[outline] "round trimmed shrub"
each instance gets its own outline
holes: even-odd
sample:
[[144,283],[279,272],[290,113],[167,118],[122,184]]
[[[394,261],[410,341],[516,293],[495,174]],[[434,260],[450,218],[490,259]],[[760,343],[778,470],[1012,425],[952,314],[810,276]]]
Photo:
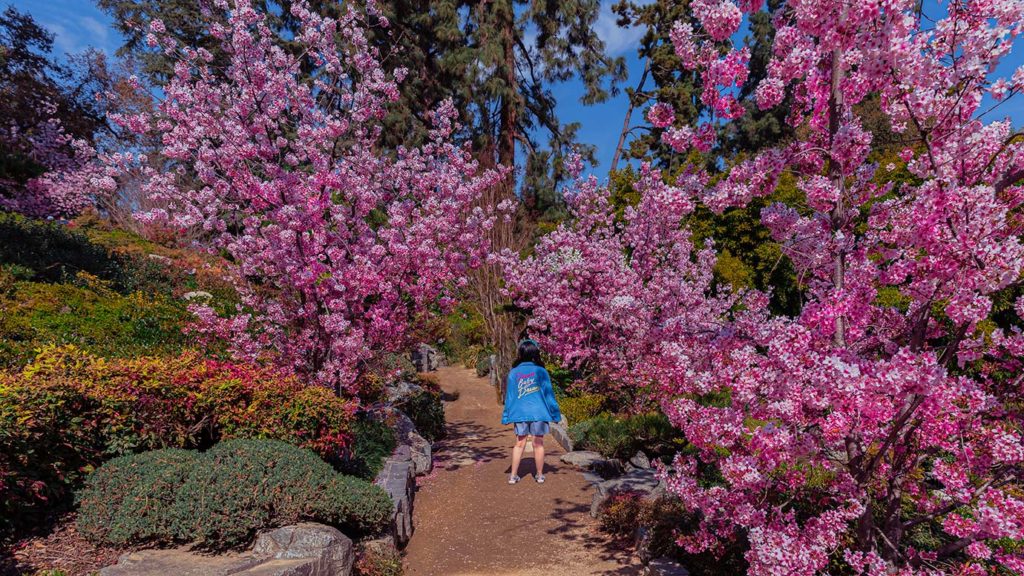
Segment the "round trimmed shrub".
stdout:
[[215,550],[247,545],[258,531],[305,520],[336,526],[352,537],[379,533],[387,526],[393,511],[391,502],[384,490],[365,481],[338,474],[312,451],[274,440],[242,439],[224,441],[205,453],[168,449],[114,459],[96,470],[79,496],[79,531],[88,539],[99,544],[122,545],[177,542],[198,544],[202,548]]
[[322,522],[334,525],[350,536],[377,534],[387,525],[394,513],[394,504],[383,489],[361,479],[349,476],[335,475],[329,482],[327,486],[312,499],[308,513]]
[[142,543],[164,543],[172,541],[173,507],[177,494],[200,458],[197,453],[179,449],[165,449],[156,451],[116,458],[101,466],[88,477],[86,485],[78,494],[79,514],[77,520],[79,532],[88,539],[118,546]]

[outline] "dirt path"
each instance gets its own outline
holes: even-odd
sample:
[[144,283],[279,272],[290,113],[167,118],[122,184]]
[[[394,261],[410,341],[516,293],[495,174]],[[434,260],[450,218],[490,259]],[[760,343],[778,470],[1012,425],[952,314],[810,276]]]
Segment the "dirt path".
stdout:
[[563,451],[552,438],[547,438],[546,484],[536,485],[532,450],[525,455],[519,471],[524,480],[515,486],[506,484],[510,469],[511,426],[500,425],[501,408],[496,402],[493,388],[466,368],[442,368],[438,374],[442,389],[449,394],[458,394],[458,399],[446,404],[449,437],[435,446],[435,471],[419,479],[414,511],[415,532],[406,550],[405,574],[429,576],[560,576],[609,575],[632,576],[640,574],[639,563],[600,533],[589,513],[592,490],[577,471],[559,461]]

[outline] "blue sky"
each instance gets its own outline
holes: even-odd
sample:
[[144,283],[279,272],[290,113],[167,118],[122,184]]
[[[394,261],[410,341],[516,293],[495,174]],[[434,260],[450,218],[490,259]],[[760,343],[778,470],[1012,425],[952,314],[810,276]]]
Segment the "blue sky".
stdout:
[[[7,0],[20,10],[29,12],[43,25],[55,34],[55,48],[58,53],[77,52],[90,46],[112,53],[120,46],[121,37],[110,25],[110,18],[95,7],[92,0]],[[584,106],[578,101],[584,90],[579,82],[571,81],[552,88],[559,102],[559,115],[563,122],[579,122],[581,126],[578,135],[582,142],[596,145],[599,164],[594,173],[601,177],[607,174],[622,125],[628,103],[624,92],[599,105]],[[605,42],[611,56],[625,56],[629,70],[629,77],[621,86],[635,86],[642,71],[642,64],[636,56],[636,47],[642,33],[639,29],[623,29],[616,26],[610,0],[604,0],[600,17],[594,27]],[[1004,104],[987,119],[992,120],[1010,116],[1015,126],[1024,126],[1024,100],[1019,97]],[[1014,46],[1015,50],[995,72],[997,76],[1010,76],[1016,68],[1024,63],[1024,40],[1018,39]],[[644,122],[642,111],[634,113],[633,124]]]

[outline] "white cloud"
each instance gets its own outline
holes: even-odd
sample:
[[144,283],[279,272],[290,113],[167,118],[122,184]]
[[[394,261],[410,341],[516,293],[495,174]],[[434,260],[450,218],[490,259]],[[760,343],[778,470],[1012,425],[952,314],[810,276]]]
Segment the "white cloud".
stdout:
[[[617,24],[617,16],[611,11],[611,2],[605,0],[601,6],[601,10],[593,29],[605,44],[607,53],[612,56],[619,56],[636,49],[645,32],[644,27],[622,27]],[[640,2],[644,4],[648,2]]]

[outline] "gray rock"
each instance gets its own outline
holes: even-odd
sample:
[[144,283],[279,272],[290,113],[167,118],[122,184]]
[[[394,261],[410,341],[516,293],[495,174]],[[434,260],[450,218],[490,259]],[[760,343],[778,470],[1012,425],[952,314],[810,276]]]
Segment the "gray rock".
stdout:
[[664,490],[656,476],[656,471],[652,469],[646,470],[639,469],[619,477],[606,480],[595,485],[596,489],[592,499],[591,510],[591,516],[597,519],[602,504],[612,495],[619,492],[629,491],[642,493],[648,498],[656,498],[663,494]]
[[604,482],[605,478],[595,473],[591,472],[583,472],[582,475],[584,479],[591,484],[595,485]]
[[432,444],[419,434],[410,418],[399,410],[394,410],[393,415],[395,423],[395,429],[396,439],[399,446],[408,446],[410,458],[415,465],[415,475],[428,474],[432,469]]
[[173,260],[169,257],[157,254],[151,254],[148,254],[148,258],[152,260],[156,261],[164,265],[169,266],[173,264]]
[[561,456],[561,461],[568,464],[584,470],[590,470],[595,462],[606,459],[600,454],[594,451],[584,450],[578,451],[571,451]]
[[[353,544],[351,540],[335,528],[313,523],[303,523],[296,525],[283,527],[259,535],[253,549],[253,555],[269,559],[257,567],[260,575],[289,576],[350,576],[354,557]],[[288,567],[297,560],[303,561],[300,567]],[[241,573],[248,575],[248,571]]]
[[376,484],[382,487],[388,494],[394,505],[393,533],[396,543],[400,546],[407,544],[413,533],[413,506],[415,491],[415,475],[413,461],[401,461],[389,458],[375,480]]
[[101,576],[165,576],[170,574],[183,576],[351,576],[354,553],[352,541],[333,527],[310,523],[284,527],[261,534],[250,552],[212,555],[194,553],[187,548],[164,550],[143,550],[122,555],[117,564],[100,570]]
[[184,548],[157,550],[144,550],[126,553],[119,557],[117,564],[103,568],[99,572],[101,576],[162,576],[173,574],[180,576],[224,576],[241,572],[260,564],[262,560],[250,554],[231,553],[214,556],[200,556]]
[[629,471],[620,459],[608,459],[600,460],[593,463],[591,470],[606,479],[611,479],[619,477]]
[[653,530],[647,526],[638,526],[634,532],[634,545],[635,553],[642,564],[648,564],[652,559],[652,552],[651,547],[653,539]]
[[574,446],[571,438],[568,433],[568,425],[564,415],[559,422],[550,425],[550,434],[567,453],[573,451]]
[[496,355],[493,354],[488,357],[489,366],[488,375],[489,382],[491,386],[498,386],[498,376],[496,367],[497,365],[497,360]]
[[411,352],[411,360],[415,368],[419,372],[427,372],[437,370],[439,363],[439,354],[436,349],[426,344],[421,343]]
[[647,455],[641,451],[639,451],[629,460],[629,464],[639,469],[651,469],[651,463]]
[[187,301],[198,300],[210,300],[214,297],[211,293],[204,291],[193,291],[182,294],[182,298]]
[[385,390],[387,395],[387,400],[389,404],[396,404],[404,401],[414,395],[419,393],[424,389],[418,384],[402,381],[387,385]]
[[644,572],[646,576],[689,576],[689,572],[684,568],[674,561],[666,557],[661,557],[656,559],[651,560]]

